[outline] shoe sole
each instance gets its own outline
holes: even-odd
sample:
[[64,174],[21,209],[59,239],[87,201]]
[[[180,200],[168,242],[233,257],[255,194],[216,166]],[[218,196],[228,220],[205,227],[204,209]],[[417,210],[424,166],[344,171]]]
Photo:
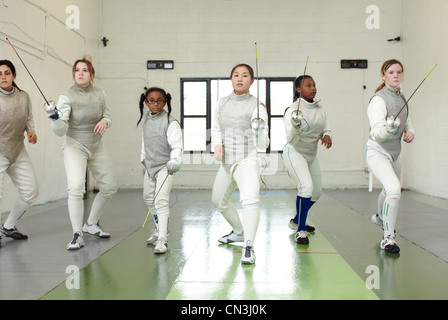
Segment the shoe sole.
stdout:
[[225,241],[218,239],[218,243],[219,242],[223,244],[228,244],[238,242],[244,242],[244,239],[238,240],[227,240]]
[[0,231],[0,232],[4,237],[8,237],[13,239],[16,240],[27,240],[28,238],[28,236],[20,233],[10,233],[6,232],[3,230]]
[[296,239],[296,243],[298,244],[307,245],[309,244],[309,239],[307,238],[298,238],[300,239]]
[[162,254],[166,253],[168,249],[167,248],[164,250],[160,250],[156,249],[154,250],[154,254]]
[[[292,230],[296,231],[297,233],[298,225],[294,224],[292,224],[290,223],[292,222],[288,223],[288,227]],[[310,233],[314,233],[315,231],[315,227],[310,226],[306,225],[306,231]]]
[[398,253],[400,252],[400,248],[396,245],[391,245],[393,246],[387,245],[383,247],[381,244],[380,247],[380,248],[386,252],[389,253]]
[[105,238],[110,238],[110,235],[101,235],[101,233],[91,233],[83,230],[83,232],[91,235],[96,236],[100,238],[107,239]]
[[67,250],[70,251],[75,251],[80,249],[85,246],[83,245],[78,246],[80,247],[68,247]]

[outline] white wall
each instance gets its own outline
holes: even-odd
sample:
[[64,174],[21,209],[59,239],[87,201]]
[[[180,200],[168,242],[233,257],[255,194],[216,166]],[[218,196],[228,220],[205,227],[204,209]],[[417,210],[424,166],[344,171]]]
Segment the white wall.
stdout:
[[[119,185],[129,187],[141,187],[142,171],[139,161],[140,143],[140,131],[134,127],[138,117],[138,99],[145,86],[161,86],[173,95],[174,108],[173,115],[180,118],[180,77],[228,77],[231,69],[236,63],[245,62],[255,66],[254,42],[258,41],[259,76],[283,76],[296,77],[302,73],[307,55],[309,57],[308,73],[314,77],[318,87],[318,96],[327,110],[334,135],[334,147],[330,150],[320,150],[319,154],[325,187],[356,187],[368,185],[364,156],[368,127],[365,113],[369,99],[380,82],[379,69],[383,61],[392,57],[402,59],[402,44],[386,40],[400,35],[401,1],[375,1],[380,10],[380,30],[368,30],[365,23],[370,14],[365,11],[372,1],[336,0],[301,1],[295,0],[246,0],[242,1],[224,0],[198,0],[194,1],[158,0],[147,1],[137,0],[124,1],[110,0],[103,2],[103,35],[110,39],[107,47],[100,48],[96,65],[100,73],[98,84],[108,92],[109,104],[115,122],[105,139],[116,163]],[[186,165],[178,175],[177,187],[211,188],[217,166]],[[286,179],[282,161],[277,157],[271,161],[278,166],[267,178],[269,188],[281,188],[292,187],[292,181]],[[153,59],[174,59],[174,71],[146,70],[146,61]],[[355,69],[343,71],[340,67],[340,59],[369,59],[369,68],[365,70]]]
[[446,119],[448,96],[447,86],[448,82],[448,70],[447,57],[448,45],[446,38],[448,7],[448,2],[443,0],[426,1],[424,5],[419,0],[405,0],[402,12],[403,44],[403,60],[405,67],[406,89],[410,95],[431,70],[435,64],[439,64],[425,81],[410,102],[410,110],[416,132],[416,138],[414,143],[404,148],[403,161],[404,184],[409,188],[419,192],[448,199],[448,139],[446,134],[448,130],[448,123]]
[[[364,154],[368,131],[366,113],[367,103],[380,80],[378,72],[383,61],[390,58],[402,59],[405,65],[405,92],[410,93],[436,62],[439,66],[414,98],[411,105],[417,136],[415,143],[404,147],[403,181],[405,187],[427,194],[448,197],[446,160],[447,156],[443,107],[448,97],[444,89],[447,75],[444,56],[448,45],[438,38],[443,34],[447,5],[445,0],[433,0],[425,3],[415,0],[378,0],[374,3],[380,10],[380,29],[368,30],[365,23],[370,14],[365,9],[374,2],[365,0],[320,0],[310,1],[288,0],[193,0],[189,1],[167,0],[28,0],[4,1],[0,7],[0,57],[14,61],[18,72],[17,84],[31,94],[39,144],[32,146],[26,144],[37,171],[41,192],[37,204],[66,197],[66,183],[61,149],[62,139],[55,136],[42,110],[43,99],[3,35],[9,36],[47,97],[54,100],[72,84],[71,63],[84,54],[92,55],[97,74],[96,85],[106,90],[114,123],[103,139],[114,161],[120,188],[141,188],[143,170],[139,162],[140,144],[140,130],[135,127],[138,117],[138,99],[145,86],[161,86],[173,94],[174,116],[180,118],[180,77],[227,77],[234,64],[244,62],[255,65],[254,41],[258,41],[258,52],[260,76],[297,76],[302,73],[306,57],[309,56],[308,73],[314,77],[318,86],[318,96],[327,110],[334,135],[334,147],[329,150],[318,150],[325,187],[358,187],[367,185]],[[176,187],[210,188],[218,166],[206,156],[199,164],[185,165],[178,175]],[[286,179],[281,158],[273,157],[266,179],[269,188],[292,188],[292,181]],[[80,8],[80,37],[49,15],[47,34],[45,30],[45,14],[34,3],[64,22],[67,18],[66,7],[75,4]],[[175,61],[174,71],[147,71],[145,62],[150,59],[171,59]],[[341,70],[339,61],[346,58],[369,59],[369,69]],[[2,210],[8,210],[18,194],[7,177]],[[110,40],[105,48],[99,40],[104,36]],[[387,42],[400,35],[404,39],[400,42]],[[193,159],[185,157],[184,161],[193,163]],[[49,48],[45,54],[45,38]]]

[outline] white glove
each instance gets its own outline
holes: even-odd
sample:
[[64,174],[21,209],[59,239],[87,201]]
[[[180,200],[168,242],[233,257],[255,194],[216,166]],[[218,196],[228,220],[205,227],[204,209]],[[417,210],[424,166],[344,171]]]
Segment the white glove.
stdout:
[[167,170],[168,174],[172,175],[178,171],[179,171],[181,165],[178,159],[176,158],[175,158],[168,161],[167,166]]
[[386,120],[386,130],[388,133],[395,134],[398,132],[400,124],[400,119],[394,119],[394,116],[389,116]]
[[257,137],[263,132],[263,130],[266,128],[264,120],[260,118],[254,118],[251,122],[251,126],[252,132],[256,138]]
[[294,110],[291,114],[291,123],[293,127],[298,128],[300,129],[302,125],[302,121],[304,118],[302,112],[298,110]]
[[56,104],[54,101],[50,100],[50,101],[44,103],[43,108],[44,106],[44,110],[48,118],[55,120],[57,120],[59,117],[58,109],[56,108]]

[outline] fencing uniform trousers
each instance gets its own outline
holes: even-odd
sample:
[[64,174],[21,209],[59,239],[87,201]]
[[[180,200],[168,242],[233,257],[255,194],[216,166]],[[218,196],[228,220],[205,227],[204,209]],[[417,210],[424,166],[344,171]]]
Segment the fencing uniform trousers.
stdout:
[[320,198],[322,191],[321,172],[319,163],[316,157],[309,165],[305,158],[302,155],[291,148],[285,148],[282,156],[284,161],[285,166],[289,174],[296,184],[297,188],[296,211],[296,215],[293,220],[293,222],[299,225],[299,230],[305,230],[305,225],[308,211],[315,202]]
[[399,161],[392,162],[385,154],[373,149],[367,148],[366,159],[369,169],[372,173],[379,181],[382,184],[383,188],[378,198],[378,213],[383,222],[384,235],[394,235],[395,226],[398,212],[399,202],[401,194],[401,185],[399,179],[401,171],[401,167]]
[[[143,186],[143,199],[149,210],[150,210],[155,222],[156,228],[159,233],[159,238],[163,238],[167,239],[170,210],[169,205],[169,199],[174,179],[174,176],[167,173],[166,167],[162,167],[151,179],[146,171]],[[157,198],[155,199],[156,194]]]
[[87,166],[90,172],[96,180],[96,185],[99,189],[99,193],[95,196],[89,216],[87,220],[87,224],[97,224],[106,206],[110,200],[117,191],[117,185],[113,165],[111,160],[102,143],[92,155],[74,141],[67,141],[64,147],[64,162],[68,186],[68,207],[70,219],[72,224],[73,232],[81,232],[84,213],[83,198],[85,191],[85,179]]
[[290,148],[285,148],[282,156],[286,168],[289,174],[296,184],[297,186],[297,195],[306,198],[311,198],[311,201],[316,202],[320,198],[322,191],[321,172],[319,163],[316,157],[311,163],[308,164],[307,160],[299,153]]
[[[245,244],[248,246],[253,246],[258,227],[260,216],[259,196],[260,184],[260,169],[256,161],[244,161],[234,166],[234,170],[229,174],[221,165],[214,182],[212,194],[212,202],[215,207],[223,216],[231,226],[236,234],[240,234],[244,231]],[[242,207],[242,217],[241,221],[237,211],[230,199],[237,186],[240,193],[240,200]]]
[[0,202],[3,197],[3,186],[5,174],[8,174],[14,186],[18,189],[19,197],[15,202],[4,224],[5,229],[13,229],[19,220],[37,198],[39,193],[38,183],[35,171],[30,158],[25,148],[22,150],[13,165],[7,157],[0,153]]

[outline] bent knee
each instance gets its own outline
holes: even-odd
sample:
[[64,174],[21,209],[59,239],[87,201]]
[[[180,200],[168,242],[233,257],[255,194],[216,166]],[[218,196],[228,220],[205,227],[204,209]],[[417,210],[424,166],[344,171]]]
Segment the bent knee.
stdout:
[[39,190],[40,189],[36,188],[35,189],[25,194],[21,194],[21,199],[25,202],[30,203],[30,204],[36,201],[39,195]]

